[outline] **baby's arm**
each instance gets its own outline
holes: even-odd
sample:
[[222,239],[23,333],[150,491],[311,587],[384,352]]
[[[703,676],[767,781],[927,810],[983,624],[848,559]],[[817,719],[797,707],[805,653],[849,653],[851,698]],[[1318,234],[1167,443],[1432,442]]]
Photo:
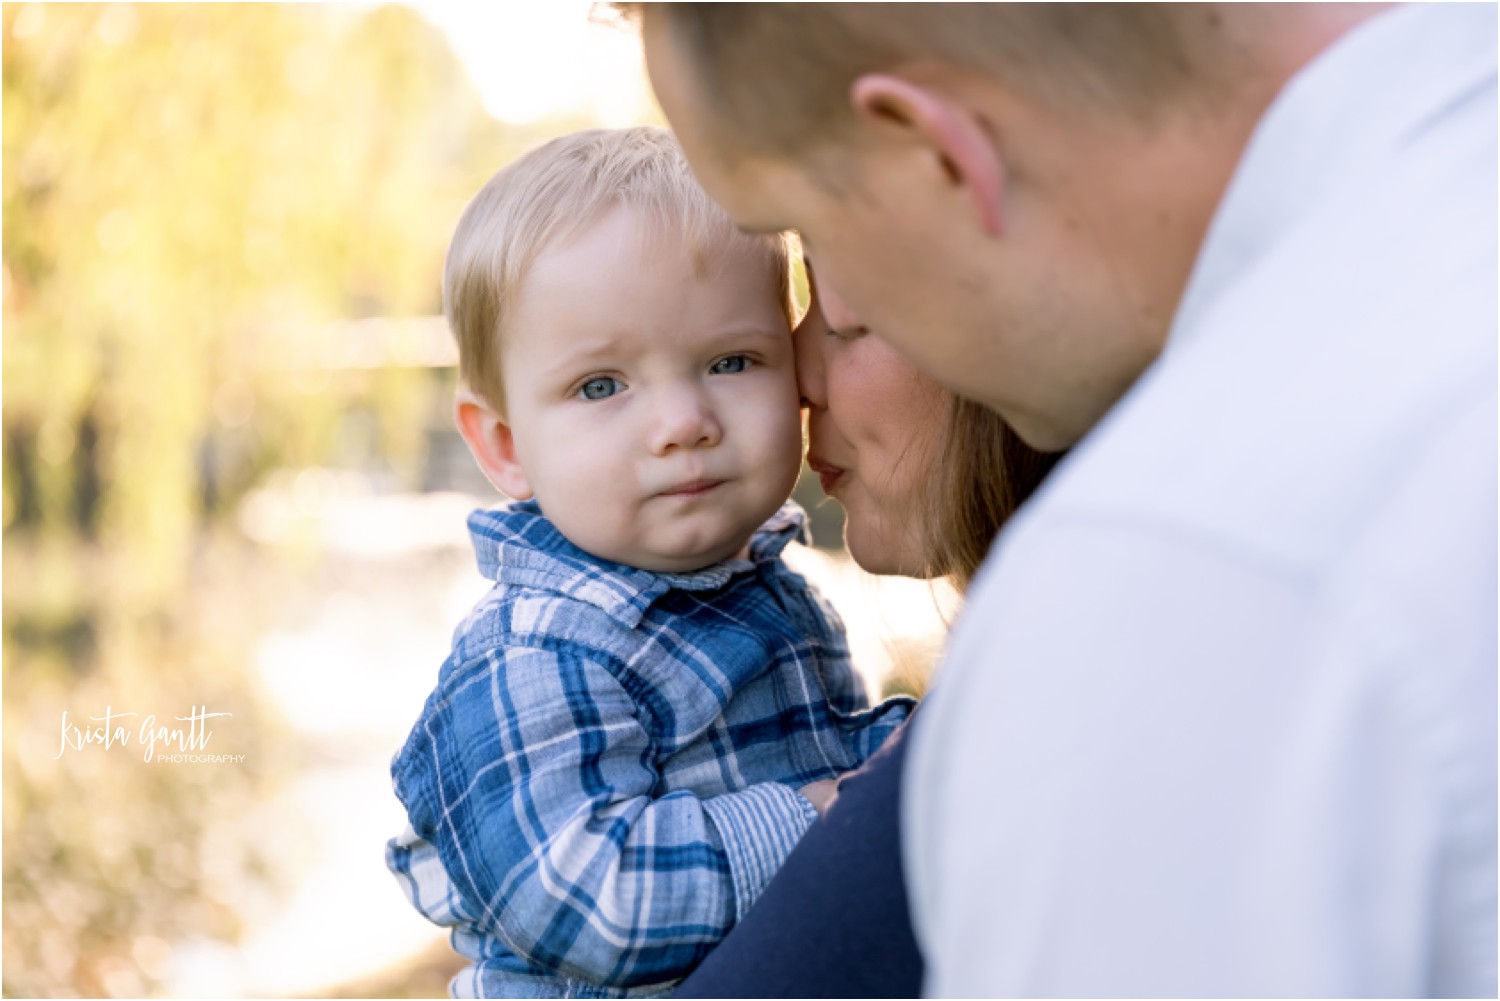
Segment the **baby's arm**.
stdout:
[[611,673],[587,656],[562,649],[513,648],[488,654],[452,673],[419,747],[396,779],[422,801],[402,793],[419,834],[433,843],[480,929],[496,936],[515,952],[548,971],[598,984],[632,986],[673,981],[694,967],[749,907],[815,817],[813,805],[789,787],[767,782],[703,801],[684,790],[661,795],[652,736],[637,716],[637,705]]

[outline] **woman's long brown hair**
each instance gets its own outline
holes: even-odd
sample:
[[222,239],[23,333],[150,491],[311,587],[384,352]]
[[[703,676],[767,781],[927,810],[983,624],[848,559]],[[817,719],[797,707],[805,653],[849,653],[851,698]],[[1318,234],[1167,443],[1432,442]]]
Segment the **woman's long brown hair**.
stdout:
[[949,576],[960,590],[966,590],[1003,525],[1039,486],[1064,453],[1042,453],[1026,445],[1000,416],[978,404],[952,396],[946,432],[935,466],[925,523],[928,532],[927,551],[931,576]]

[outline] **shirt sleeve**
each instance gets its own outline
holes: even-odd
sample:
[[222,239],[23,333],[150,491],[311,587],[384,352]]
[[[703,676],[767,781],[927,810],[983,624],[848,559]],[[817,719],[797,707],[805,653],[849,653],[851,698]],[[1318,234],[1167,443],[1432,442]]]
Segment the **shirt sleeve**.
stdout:
[[478,932],[494,935],[511,950],[545,971],[604,985],[635,986],[675,980],[694,967],[749,906],[817,814],[810,803],[792,789],[769,782],[704,800],[684,790],[663,792],[654,759],[659,750],[634,701],[614,676],[586,652],[512,647],[491,652],[454,670],[396,770],[396,785],[417,833],[434,845]]
[[673,997],[848,998],[913,998],[921,996],[922,960],[911,931],[899,841],[900,778],[907,741],[898,735],[860,772],[841,783],[839,797],[823,819],[809,830],[752,911],[675,992]]

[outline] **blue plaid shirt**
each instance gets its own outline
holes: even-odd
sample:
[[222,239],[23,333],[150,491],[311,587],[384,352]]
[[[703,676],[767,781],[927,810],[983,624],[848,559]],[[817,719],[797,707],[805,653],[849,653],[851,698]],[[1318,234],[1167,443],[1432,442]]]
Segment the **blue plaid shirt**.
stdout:
[[530,502],[471,514],[469,525],[482,573],[497,584],[459,627],[436,687],[392,768],[396,793],[407,809],[410,827],[388,845],[387,862],[417,910],[439,925],[453,927],[453,947],[473,963],[452,981],[453,996],[614,997],[661,993],[692,969],[747,910],[817,814],[796,788],[856,768],[905,720],[912,703],[896,699],[869,710],[836,614],[779,556],[792,538],[806,540],[805,515],[790,502],[751,539],[748,560],[731,559],[692,573],[663,574],[602,561],[571,545]]

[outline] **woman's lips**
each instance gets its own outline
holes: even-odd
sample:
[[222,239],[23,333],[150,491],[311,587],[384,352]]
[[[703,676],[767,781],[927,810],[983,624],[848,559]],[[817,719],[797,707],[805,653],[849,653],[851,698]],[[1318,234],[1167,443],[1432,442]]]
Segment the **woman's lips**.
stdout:
[[845,470],[818,458],[809,456],[807,460],[808,465],[819,477],[821,488],[825,494],[829,494],[845,475]]
[[688,498],[701,496],[720,486],[727,481],[719,480],[700,479],[680,484],[662,492],[663,496],[683,497]]

